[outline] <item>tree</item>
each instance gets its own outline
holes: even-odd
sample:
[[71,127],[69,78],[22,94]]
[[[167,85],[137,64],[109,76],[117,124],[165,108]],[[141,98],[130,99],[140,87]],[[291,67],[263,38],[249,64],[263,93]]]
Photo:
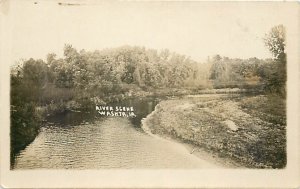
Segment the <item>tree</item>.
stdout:
[[283,25],[277,25],[279,26],[274,26],[270,31],[265,37],[264,40],[265,44],[270,51],[273,55],[275,62],[274,69],[270,75],[268,75],[267,80],[267,89],[271,89],[271,92],[274,92],[279,94],[283,96],[285,96],[286,92],[286,63],[285,42],[285,29]]
[[277,25],[279,26],[274,26],[270,31],[265,37],[264,40],[265,44],[271,52],[276,60],[285,61],[286,54],[285,53],[285,29],[283,25]]

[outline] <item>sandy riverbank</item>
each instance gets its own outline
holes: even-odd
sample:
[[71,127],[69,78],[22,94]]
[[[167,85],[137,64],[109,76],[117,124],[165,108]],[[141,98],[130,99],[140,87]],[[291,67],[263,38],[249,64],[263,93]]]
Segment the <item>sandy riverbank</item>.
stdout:
[[158,140],[160,140],[164,142],[169,142],[174,144],[178,146],[183,146],[181,147],[185,148],[185,153],[189,153],[194,156],[202,160],[202,163],[204,167],[213,168],[242,168],[243,166],[239,164],[234,162],[227,158],[220,158],[216,155],[208,152],[202,149],[198,146],[194,144],[190,143],[186,143],[177,138],[177,139],[169,135],[163,135],[153,134],[151,131],[151,120],[156,119],[155,117],[157,113],[157,110],[154,110],[154,111],[141,121],[142,129],[149,135]]
[[285,142],[286,144],[285,131],[285,116],[271,111],[270,108],[283,108],[278,99],[271,101],[271,105],[268,97],[264,96],[246,96],[210,95],[200,96],[191,96],[178,99],[172,99],[163,101],[156,106],[155,110],[142,121],[143,129],[148,133],[152,135],[175,140],[188,145],[185,146],[195,155],[218,163],[227,167],[238,167],[243,166],[251,168],[283,168],[286,163]]

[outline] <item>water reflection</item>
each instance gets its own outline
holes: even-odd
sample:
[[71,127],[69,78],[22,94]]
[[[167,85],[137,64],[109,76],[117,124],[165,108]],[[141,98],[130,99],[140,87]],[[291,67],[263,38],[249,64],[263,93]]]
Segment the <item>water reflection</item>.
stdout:
[[47,123],[48,125],[63,126],[72,126],[81,124],[86,123],[93,123],[97,117],[97,114],[95,113],[83,112],[74,112],[66,111],[66,112],[52,116],[47,118]]
[[150,99],[130,99],[121,103],[110,105],[113,106],[130,106],[134,107],[136,116],[135,118],[116,117],[101,117],[95,114],[80,112],[69,112],[49,118],[34,141],[17,155],[14,168],[19,169],[100,169],[112,168],[125,169],[136,168],[193,168],[214,167],[214,165],[203,161],[193,155],[183,146],[170,141],[151,137],[143,132],[139,132],[141,120],[154,110],[155,106],[160,100],[151,97]]
[[157,139],[137,131],[132,126],[127,118],[114,117],[105,119],[100,121],[95,121],[94,124],[83,124],[75,126],[61,127],[50,125],[45,126],[32,144],[31,144],[17,156],[15,167],[17,169],[39,169],[43,168],[52,169],[97,169],[116,168],[120,169],[124,168],[128,169],[133,168],[195,168],[212,167],[214,166],[206,163],[189,153],[184,147],[175,143],[164,140]]
[[153,97],[150,97],[146,98],[137,98],[133,99],[133,98],[125,100],[121,102],[109,104],[109,106],[113,106],[113,107],[117,106],[132,107],[134,108],[134,114],[137,116],[135,117],[130,117],[129,119],[135,128],[139,130],[141,127],[141,120],[144,118],[155,109],[155,107],[159,102],[161,99]]

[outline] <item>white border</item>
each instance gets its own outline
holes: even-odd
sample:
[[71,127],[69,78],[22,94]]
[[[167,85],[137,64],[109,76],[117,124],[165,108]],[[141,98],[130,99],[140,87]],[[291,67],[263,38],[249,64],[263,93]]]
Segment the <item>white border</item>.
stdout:
[[[299,109],[300,105],[299,96],[299,83],[300,75],[299,62],[300,58],[299,21],[300,16],[299,11],[299,4],[293,2],[291,3],[282,3],[282,9],[288,9],[290,14],[290,19],[287,26],[288,79],[287,112],[287,121],[288,125],[287,132],[287,145],[288,163],[286,168],[281,170],[232,169],[212,169],[190,170],[90,170],[79,171],[69,170],[33,170],[27,171],[15,170],[11,171],[9,168],[9,64],[5,63],[11,61],[11,33],[12,25],[10,15],[3,15],[0,11],[1,17],[1,67],[0,71],[1,77],[0,88],[1,106],[0,110],[1,118],[1,130],[0,134],[1,138],[1,185],[5,188],[30,188],[34,187],[41,188],[133,188],[193,188],[197,187],[208,188],[217,188],[215,187],[228,188],[296,188],[300,186],[299,180],[300,176],[299,171],[299,137]],[[6,2],[0,2],[5,4]]]

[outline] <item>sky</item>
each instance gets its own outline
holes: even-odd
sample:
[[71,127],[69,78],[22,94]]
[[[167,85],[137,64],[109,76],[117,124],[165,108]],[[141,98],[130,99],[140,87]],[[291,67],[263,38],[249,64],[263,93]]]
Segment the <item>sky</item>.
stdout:
[[272,2],[267,3],[259,2],[254,3],[246,2],[184,2],[110,1],[68,1],[68,3],[74,2],[81,5],[66,6],[63,2],[60,6],[58,1],[49,0],[23,1],[17,1],[11,0],[9,5],[8,14],[10,22],[13,60],[17,63],[20,59],[37,58],[45,59],[48,53],[54,53],[62,57],[64,44],[70,44],[78,50],[83,49],[92,50],[117,47],[125,45],[142,46],[147,48],[162,49],[167,48],[172,51],[188,56],[197,61],[205,61],[207,57],[217,54],[233,58],[248,58],[252,57],[265,58],[270,58],[271,54],[264,45],[263,40],[264,35],[275,25],[284,24],[288,20],[288,16],[282,8],[280,3]]

